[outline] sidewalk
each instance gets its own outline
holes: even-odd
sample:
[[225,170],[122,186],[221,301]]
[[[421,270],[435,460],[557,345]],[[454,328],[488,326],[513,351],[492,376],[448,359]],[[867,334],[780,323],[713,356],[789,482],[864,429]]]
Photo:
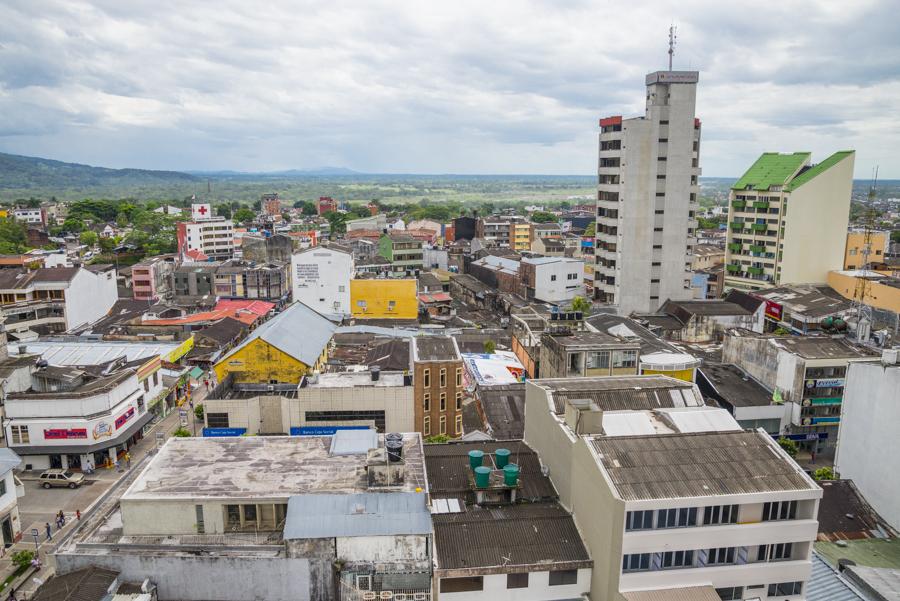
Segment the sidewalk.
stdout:
[[[79,522],[74,511],[63,510],[66,520],[63,529],[57,529],[54,516],[49,514],[44,521],[38,521],[22,527],[22,537],[20,541],[8,548],[0,559],[0,583],[16,570],[11,561],[12,554],[23,550],[36,551],[31,529],[38,529],[38,555],[43,564],[39,571],[27,570],[8,586],[0,591],[0,599],[4,599],[15,589],[18,600],[31,599],[37,589],[53,575],[55,571],[51,555],[59,544]],[[169,438],[180,425],[179,409],[188,410],[188,429],[193,432],[196,423],[196,429],[199,436],[203,426],[202,422],[196,419],[189,405],[185,404],[155,424],[138,443],[129,450],[132,460],[132,465],[136,466],[144,457],[155,452],[157,448],[157,433],[162,432],[165,440]],[[85,479],[104,488],[103,492],[95,502],[101,501],[109,488],[116,482],[130,473],[123,461],[119,470],[101,468]],[[206,398],[206,390],[202,386],[193,391],[192,398],[195,406]],[[45,522],[51,523],[52,533],[52,540],[47,540]],[[20,480],[32,482],[39,479],[39,475],[26,475]],[[89,508],[84,508],[82,513],[86,514]]]

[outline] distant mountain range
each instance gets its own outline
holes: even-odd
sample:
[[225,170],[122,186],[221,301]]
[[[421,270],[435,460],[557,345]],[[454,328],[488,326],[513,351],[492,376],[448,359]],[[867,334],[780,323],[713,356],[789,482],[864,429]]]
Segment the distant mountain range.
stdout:
[[347,168],[339,167],[321,167],[312,169],[295,169],[265,172],[243,172],[231,170],[207,171],[188,171],[187,173],[201,177],[250,177],[255,178],[284,177],[338,176],[362,175],[362,173]]
[[0,153],[0,189],[9,189],[82,188],[109,185],[154,185],[172,183],[187,183],[201,181],[198,177],[187,173],[138,169],[113,169],[59,161],[41,158]]

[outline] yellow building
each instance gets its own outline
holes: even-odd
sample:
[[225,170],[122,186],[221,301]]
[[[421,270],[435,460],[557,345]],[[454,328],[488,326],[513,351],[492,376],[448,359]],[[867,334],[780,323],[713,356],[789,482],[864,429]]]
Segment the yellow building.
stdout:
[[640,356],[639,373],[643,375],[663,375],[689,382],[696,382],[696,369],[700,366],[701,361],[686,353],[660,351]]
[[876,308],[900,313],[900,279],[872,271],[850,270],[828,272],[827,283],[831,288],[849,300],[854,300],[859,279],[864,277],[867,281],[864,296],[865,303]]
[[333,323],[302,303],[296,302],[282,312],[255,329],[242,343],[235,347],[214,365],[217,380],[221,381],[231,373],[235,382],[267,384],[282,383],[296,384],[308,372],[320,369],[327,359],[328,345],[337,326]]
[[[849,230],[847,234],[844,263],[843,268],[847,270],[860,269],[864,267],[863,249],[865,233],[861,230]],[[872,232],[870,252],[868,259],[869,263],[880,263],[884,261],[884,257],[888,247],[889,239],[889,232],[881,231]]]
[[531,230],[531,224],[526,222],[522,223],[516,222],[511,223],[511,245],[513,249],[518,251],[523,250],[530,250],[532,241]]
[[416,279],[390,279],[355,279],[350,281],[350,301],[352,317],[359,319],[416,319],[418,315],[417,284]]

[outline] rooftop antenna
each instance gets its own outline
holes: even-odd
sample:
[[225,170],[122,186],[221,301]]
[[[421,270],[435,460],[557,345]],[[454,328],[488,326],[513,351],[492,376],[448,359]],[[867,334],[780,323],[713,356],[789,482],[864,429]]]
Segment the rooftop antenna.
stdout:
[[673,66],[673,58],[677,41],[677,28],[673,23],[669,29],[669,46],[668,53],[669,57],[668,62],[668,69],[671,73]]
[[873,318],[873,311],[866,301],[869,293],[869,283],[868,278],[871,268],[869,257],[871,253],[874,230],[877,213],[874,204],[877,194],[877,180],[879,167],[875,166],[871,185],[867,195],[869,203],[863,218],[863,242],[861,250],[862,259],[860,267],[863,272],[857,278],[853,302],[856,310],[857,324],[856,334],[858,342],[867,342]]

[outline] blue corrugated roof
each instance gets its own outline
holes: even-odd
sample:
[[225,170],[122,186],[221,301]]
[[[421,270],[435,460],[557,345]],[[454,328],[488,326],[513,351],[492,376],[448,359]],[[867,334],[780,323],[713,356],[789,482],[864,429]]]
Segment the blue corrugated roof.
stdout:
[[397,492],[392,493],[324,494],[307,494],[294,496],[289,499],[283,537],[287,540],[340,537],[411,535],[418,534],[424,535],[432,532],[431,516],[426,506],[424,493]]
[[812,552],[812,573],[805,592],[807,601],[866,601],[866,597],[860,595],[817,553]]

